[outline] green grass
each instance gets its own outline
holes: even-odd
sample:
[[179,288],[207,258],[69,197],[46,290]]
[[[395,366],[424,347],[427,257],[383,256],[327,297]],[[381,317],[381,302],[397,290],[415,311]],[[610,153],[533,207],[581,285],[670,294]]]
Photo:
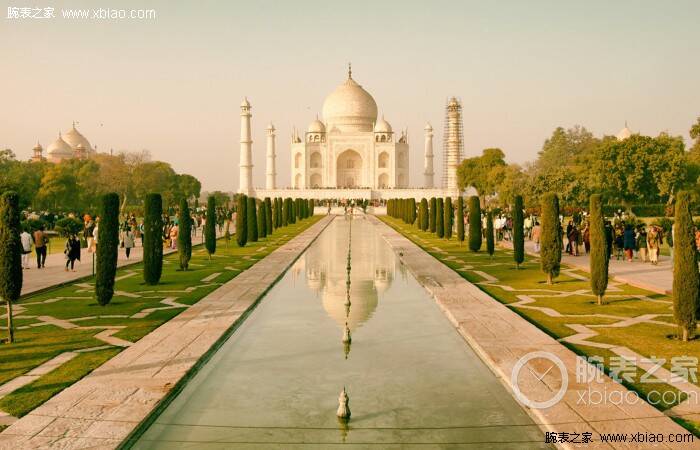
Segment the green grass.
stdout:
[[[666,359],[665,367],[670,370],[672,357],[683,356],[700,357],[700,339],[684,343],[674,339],[675,329],[673,325],[672,298],[625,284],[611,283],[606,296],[607,303],[601,306],[595,305],[595,297],[591,295],[587,272],[563,266],[563,271],[552,286],[546,285],[545,275],[540,271],[538,258],[527,255],[525,263],[520,270],[515,270],[512,250],[498,249],[492,259],[485,252],[469,253],[466,243],[461,245],[456,239],[446,240],[408,225],[399,220],[383,217],[384,221],[410,239],[426,251],[497,300],[505,304],[511,304],[518,301],[518,295],[532,295],[536,302],[527,305],[551,308],[563,314],[582,316],[578,317],[552,317],[541,311],[511,306],[512,310],[556,339],[568,337],[576,333],[567,324],[603,325],[591,328],[599,334],[588,341],[627,347],[641,355]],[[663,382],[641,383],[639,379],[640,371],[631,383],[624,383],[630,388],[644,395],[653,389],[662,392],[671,391],[678,394],[678,389]],[[563,344],[582,356],[601,356],[608,371],[612,353],[608,350],[585,345]],[[604,327],[627,317],[636,317],[644,314],[664,315],[654,319],[670,325],[643,323],[627,327]],[[481,271],[499,280],[491,284],[484,284],[485,279],[474,271]],[[662,410],[675,406],[676,402],[656,406]],[[615,316],[622,319],[590,316],[594,313]],[[507,290],[497,285],[512,286],[516,291]],[[543,289],[559,292],[537,292]],[[645,296],[649,299],[638,299],[637,295]],[[560,292],[562,296],[553,296]]]
[[[226,246],[224,239],[218,240],[216,253],[210,260],[202,245],[194,247],[189,271],[180,271],[176,253],[165,256],[161,283],[153,287],[143,284],[141,263],[118,269],[113,302],[103,307],[98,305],[94,298],[94,282],[91,278],[21,298],[18,304],[24,311],[16,313],[15,344],[0,346],[0,385],[25,373],[64,352],[107,345],[93,336],[108,328],[123,327],[114,336],[134,343],[184,310],[184,307],[157,310],[142,318],[129,317],[148,308],[166,307],[161,301],[166,298],[174,298],[176,302],[185,305],[192,305],[263,258],[323,217],[316,216],[276,230],[272,235],[239,249],[233,238]],[[93,370],[120,351],[120,346],[103,350],[86,352],[0,400],[0,409],[17,417],[21,417]],[[54,325],[42,324],[41,315],[69,321],[82,328],[65,329]],[[214,273],[220,273],[212,281],[201,281]],[[100,327],[93,330],[84,327]]]

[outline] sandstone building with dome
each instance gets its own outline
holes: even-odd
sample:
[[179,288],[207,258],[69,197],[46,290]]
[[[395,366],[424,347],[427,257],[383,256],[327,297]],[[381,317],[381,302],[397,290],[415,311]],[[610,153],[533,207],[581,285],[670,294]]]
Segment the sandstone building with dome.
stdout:
[[462,156],[463,144],[461,106],[454,97],[448,102],[445,126],[445,142],[443,148],[443,178],[441,187],[435,187],[433,161],[433,128],[429,123],[425,127],[423,182],[412,185],[409,175],[409,143],[407,129],[397,132],[383,116],[379,118],[376,100],[353,77],[349,67],[346,80],[324,99],[321,116],[312,120],[304,132],[293,129],[289,148],[291,165],[290,170],[291,186],[283,189],[277,185],[276,148],[276,131],[272,122],[267,126],[266,161],[266,182],[264,188],[254,188],[252,182],[252,160],[253,142],[251,136],[252,109],[247,97],[241,105],[240,176],[239,192],[259,197],[293,197],[323,199],[351,198],[384,199],[395,197],[415,197],[416,199],[458,195],[456,170]]

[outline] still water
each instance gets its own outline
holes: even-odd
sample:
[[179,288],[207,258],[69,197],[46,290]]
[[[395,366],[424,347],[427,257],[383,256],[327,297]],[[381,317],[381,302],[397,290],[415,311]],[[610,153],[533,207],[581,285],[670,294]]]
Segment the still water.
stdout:
[[[135,448],[328,448],[338,446],[360,448],[408,448],[541,448],[543,434],[451,325],[428,294],[405,269],[372,224],[363,218],[337,217],[266,296],[251,315],[186,386],[135,444]],[[352,418],[347,424],[336,418],[339,393],[346,387]],[[346,323],[352,338],[351,345],[342,343]],[[352,264],[348,281],[348,253]]]

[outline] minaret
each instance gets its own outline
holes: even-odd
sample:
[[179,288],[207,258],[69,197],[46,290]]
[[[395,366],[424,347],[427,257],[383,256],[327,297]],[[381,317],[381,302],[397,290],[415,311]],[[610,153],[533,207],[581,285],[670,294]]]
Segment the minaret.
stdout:
[[433,129],[429,122],[424,128],[425,132],[424,166],[424,188],[434,188],[434,177],[433,160],[434,156],[433,151]]
[[251,112],[251,106],[246,97],[241,104],[241,113],[240,150],[239,163],[240,167],[239,184],[239,188],[238,192],[249,196],[253,193],[252,180],[252,170],[253,166],[252,161]]
[[33,156],[30,161],[36,162],[40,162],[44,159],[43,156],[43,148],[39,142],[37,142],[37,144],[33,149]]
[[454,190],[458,190],[457,174],[457,170],[462,158],[463,142],[462,119],[462,107],[459,101],[453,96],[448,102],[446,108],[445,131],[443,138],[443,188]]
[[267,128],[267,159],[266,182],[266,189],[276,189],[276,165],[275,160],[276,156],[275,149],[275,142],[276,138],[274,125],[270,123]]

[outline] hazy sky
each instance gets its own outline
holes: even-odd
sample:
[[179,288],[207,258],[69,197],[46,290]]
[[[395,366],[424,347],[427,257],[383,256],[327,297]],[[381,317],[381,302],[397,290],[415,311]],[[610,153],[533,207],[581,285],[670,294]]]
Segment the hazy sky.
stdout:
[[[531,161],[556,126],[584,125],[597,135],[617,133],[627,119],[631,130],[653,135],[663,130],[685,136],[700,112],[700,1],[449,1],[217,1],[84,1],[0,0],[1,85],[0,148],[12,148],[21,159],[28,158],[37,138],[45,147],[76,120],[81,131],[100,151],[149,149],[154,158],[170,162],[177,171],[192,173],[203,182],[204,189],[237,190],[238,184],[239,103],[247,95],[253,106],[255,186],[264,186],[265,125],[272,120],[278,130],[278,185],[289,186],[289,135],[293,124],[303,131],[320,110],[324,97],[346,78],[346,62],[352,61],[354,78],[375,97],[380,111],[396,130],[408,127],[411,150],[411,185],[422,185],[423,126],[429,120],[436,130],[436,155],[441,156],[445,97],[456,95],[463,100],[466,156],[476,155],[485,147],[501,147],[511,162]],[[156,9],[156,20],[70,20],[61,18],[61,8],[93,8]],[[54,6],[56,19],[7,19],[7,7]]]

